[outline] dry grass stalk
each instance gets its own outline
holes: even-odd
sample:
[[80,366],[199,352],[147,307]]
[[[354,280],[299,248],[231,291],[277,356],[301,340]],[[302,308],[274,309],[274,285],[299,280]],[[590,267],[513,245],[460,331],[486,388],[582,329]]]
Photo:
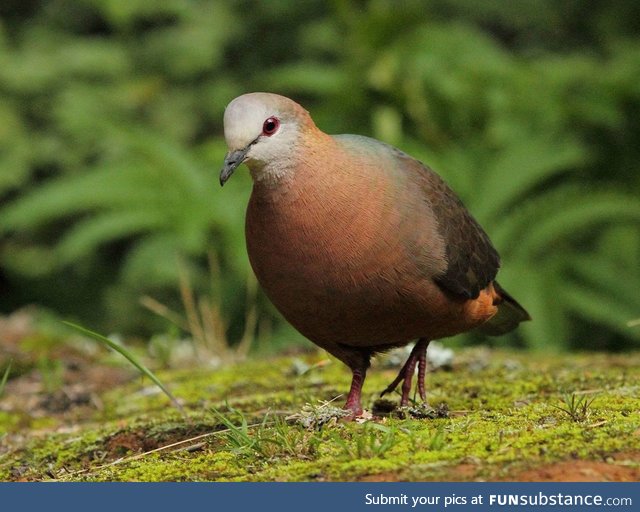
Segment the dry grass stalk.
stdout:
[[210,296],[197,297],[190,280],[189,274],[182,262],[178,262],[179,288],[184,314],[177,313],[155,299],[146,296],[141,299],[141,304],[154,313],[164,318],[191,335],[195,356],[199,360],[228,362],[242,360],[247,356],[253,341],[258,321],[256,304],[257,286],[255,278],[251,275],[247,279],[245,326],[240,340],[234,347],[227,336],[227,324],[222,313],[222,293],[219,287],[221,272],[217,258],[214,253],[209,253]]

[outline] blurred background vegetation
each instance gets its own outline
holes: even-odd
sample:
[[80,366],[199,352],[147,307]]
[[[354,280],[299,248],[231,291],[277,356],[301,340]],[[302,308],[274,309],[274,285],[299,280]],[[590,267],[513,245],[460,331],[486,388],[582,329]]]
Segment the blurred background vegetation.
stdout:
[[547,350],[639,348],[640,328],[626,324],[640,313],[640,4],[633,0],[606,1],[532,0],[525,2],[459,0],[283,1],[165,0],[2,0],[0,8],[0,312],[7,314],[31,303],[97,330],[143,336],[170,331],[167,320],[141,306],[141,298],[156,308],[215,311],[218,335],[239,343],[254,334],[272,347],[300,341],[254,286],[244,248],[243,218],[250,187],[248,172],[239,172],[222,192],[216,181],[225,151],[221,118],[226,104],[238,94],[260,90],[289,95],[308,108],[319,126],[328,133],[359,133],[382,139],[421,159],[445,177],[490,234],[504,261],[500,281],[529,309],[534,319],[515,334],[492,342]]

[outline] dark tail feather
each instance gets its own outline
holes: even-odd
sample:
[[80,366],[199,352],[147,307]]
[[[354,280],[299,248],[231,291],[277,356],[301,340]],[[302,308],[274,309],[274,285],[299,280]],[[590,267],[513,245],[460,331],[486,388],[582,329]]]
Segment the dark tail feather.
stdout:
[[497,303],[498,307],[498,312],[488,321],[476,329],[477,331],[490,336],[497,336],[505,334],[515,329],[521,322],[531,320],[530,316],[526,310],[494,280],[493,286],[500,299]]

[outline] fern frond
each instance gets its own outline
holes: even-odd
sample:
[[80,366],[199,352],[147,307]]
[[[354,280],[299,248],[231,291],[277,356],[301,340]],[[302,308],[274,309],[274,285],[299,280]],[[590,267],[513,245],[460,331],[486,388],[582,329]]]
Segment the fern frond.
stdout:
[[[610,297],[625,305],[625,309],[640,311],[640,293],[638,293],[638,286],[640,282],[632,278],[633,268],[623,268],[616,264],[610,254],[617,249],[612,248],[606,252],[602,250],[594,254],[574,254],[571,258],[567,258],[568,269],[567,274],[573,274],[578,281],[592,290],[597,290],[598,294]],[[640,265],[640,261],[636,261],[636,265]]]
[[2,208],[0,218],[0,232],[18,229],[31,229],[51,221],[102,208],[123,208],[131,204],[138,204],[142,202],[161,202],[163,195],[149,185],[149,178],[141,175],[139,171],[129,172],[118,166],[106,165],[80,175],[64,176],[45,184]]
[[543,185],[551,178],[574,169],[585,161],[588,155],[586,149],[575,140],[555,141],[542,138],[528,138],[506,147],[490,162],[482,175],[481,191],[477,193],[479,200],[474,202],[474,211],[479,217],[488,222],[493,222],[495,218],[502,214],[533,190]]
[[627,323],[629,319],[636,315],[638,310],[615,296],[601,293],[597,290],[591,289],[583,285],[569,281],[564,283],[562,287],[558,289],[559,297],[568,308],[580,316],[600,324],[627,338],[633,338],[640,342],[640,331],[627,328]]
[[521,324],[519,331],[528,347],[536,350],[556,352],[565,350],[570,346],[571,338],[564,305],[558,300],[557,289],[563,285],[558,279],[557,262],[548,262],[544,265],[534,266],[521,262],[510,264],[510,273],[514,278],[504,281],[510,292],[517,296],[519,302],[523,304],[532,317],[532,321]]
[[78,222],[67,232],[56,248],[57,255],[61,264],[67,264],[92,252],[98,247],[113,241],[161,228],[166,224],[166,220],[158,211],[117,211],[98,214]]
[[588,229],[610,223],[622,223],[627,222],[640,223],[640,202],[637,198],[620,193],[592,193],[583,197],[581,203],[566,204],[563,209],[553,213],[545,218],[538,218],[535,223],[532,223],[526,237],[522,239],[516,250],[516,254],[531,254],[543,252],[551,247],[556,241],[579,234],[585,234]]
[[614,224],[635,223],[640,220],[640,202],[637,198],[615,190],[594,190],[582,186],[565,185],[559,186],[548,192],[537,195],[530,199],[508,215],[500,218],[500,222],[491,229],[490,233],[497,247],[510,257],[523,258],[531,258],[547,250],[551,244],[556,244],[562,240],[567,241],[575,239],[577,235],[583,235],[593,228]]

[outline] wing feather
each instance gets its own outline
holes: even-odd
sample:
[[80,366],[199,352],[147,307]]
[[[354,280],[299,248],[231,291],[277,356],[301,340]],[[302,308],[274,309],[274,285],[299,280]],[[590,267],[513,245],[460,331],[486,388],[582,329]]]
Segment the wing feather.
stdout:
[[440,176],[425,165],[397,149],[397,157],[402,160],[401,165],[420,176],[419,180],[422,184],[425,197],[433,211],[439,233],[444,241],[447,264],[445,272],[433,277],[437,284],[449,292],[471,299],[477,298],[481,290],[487,287],[496,277],[500,264],[500,259],[487,234],[473,217],[458,197]]

